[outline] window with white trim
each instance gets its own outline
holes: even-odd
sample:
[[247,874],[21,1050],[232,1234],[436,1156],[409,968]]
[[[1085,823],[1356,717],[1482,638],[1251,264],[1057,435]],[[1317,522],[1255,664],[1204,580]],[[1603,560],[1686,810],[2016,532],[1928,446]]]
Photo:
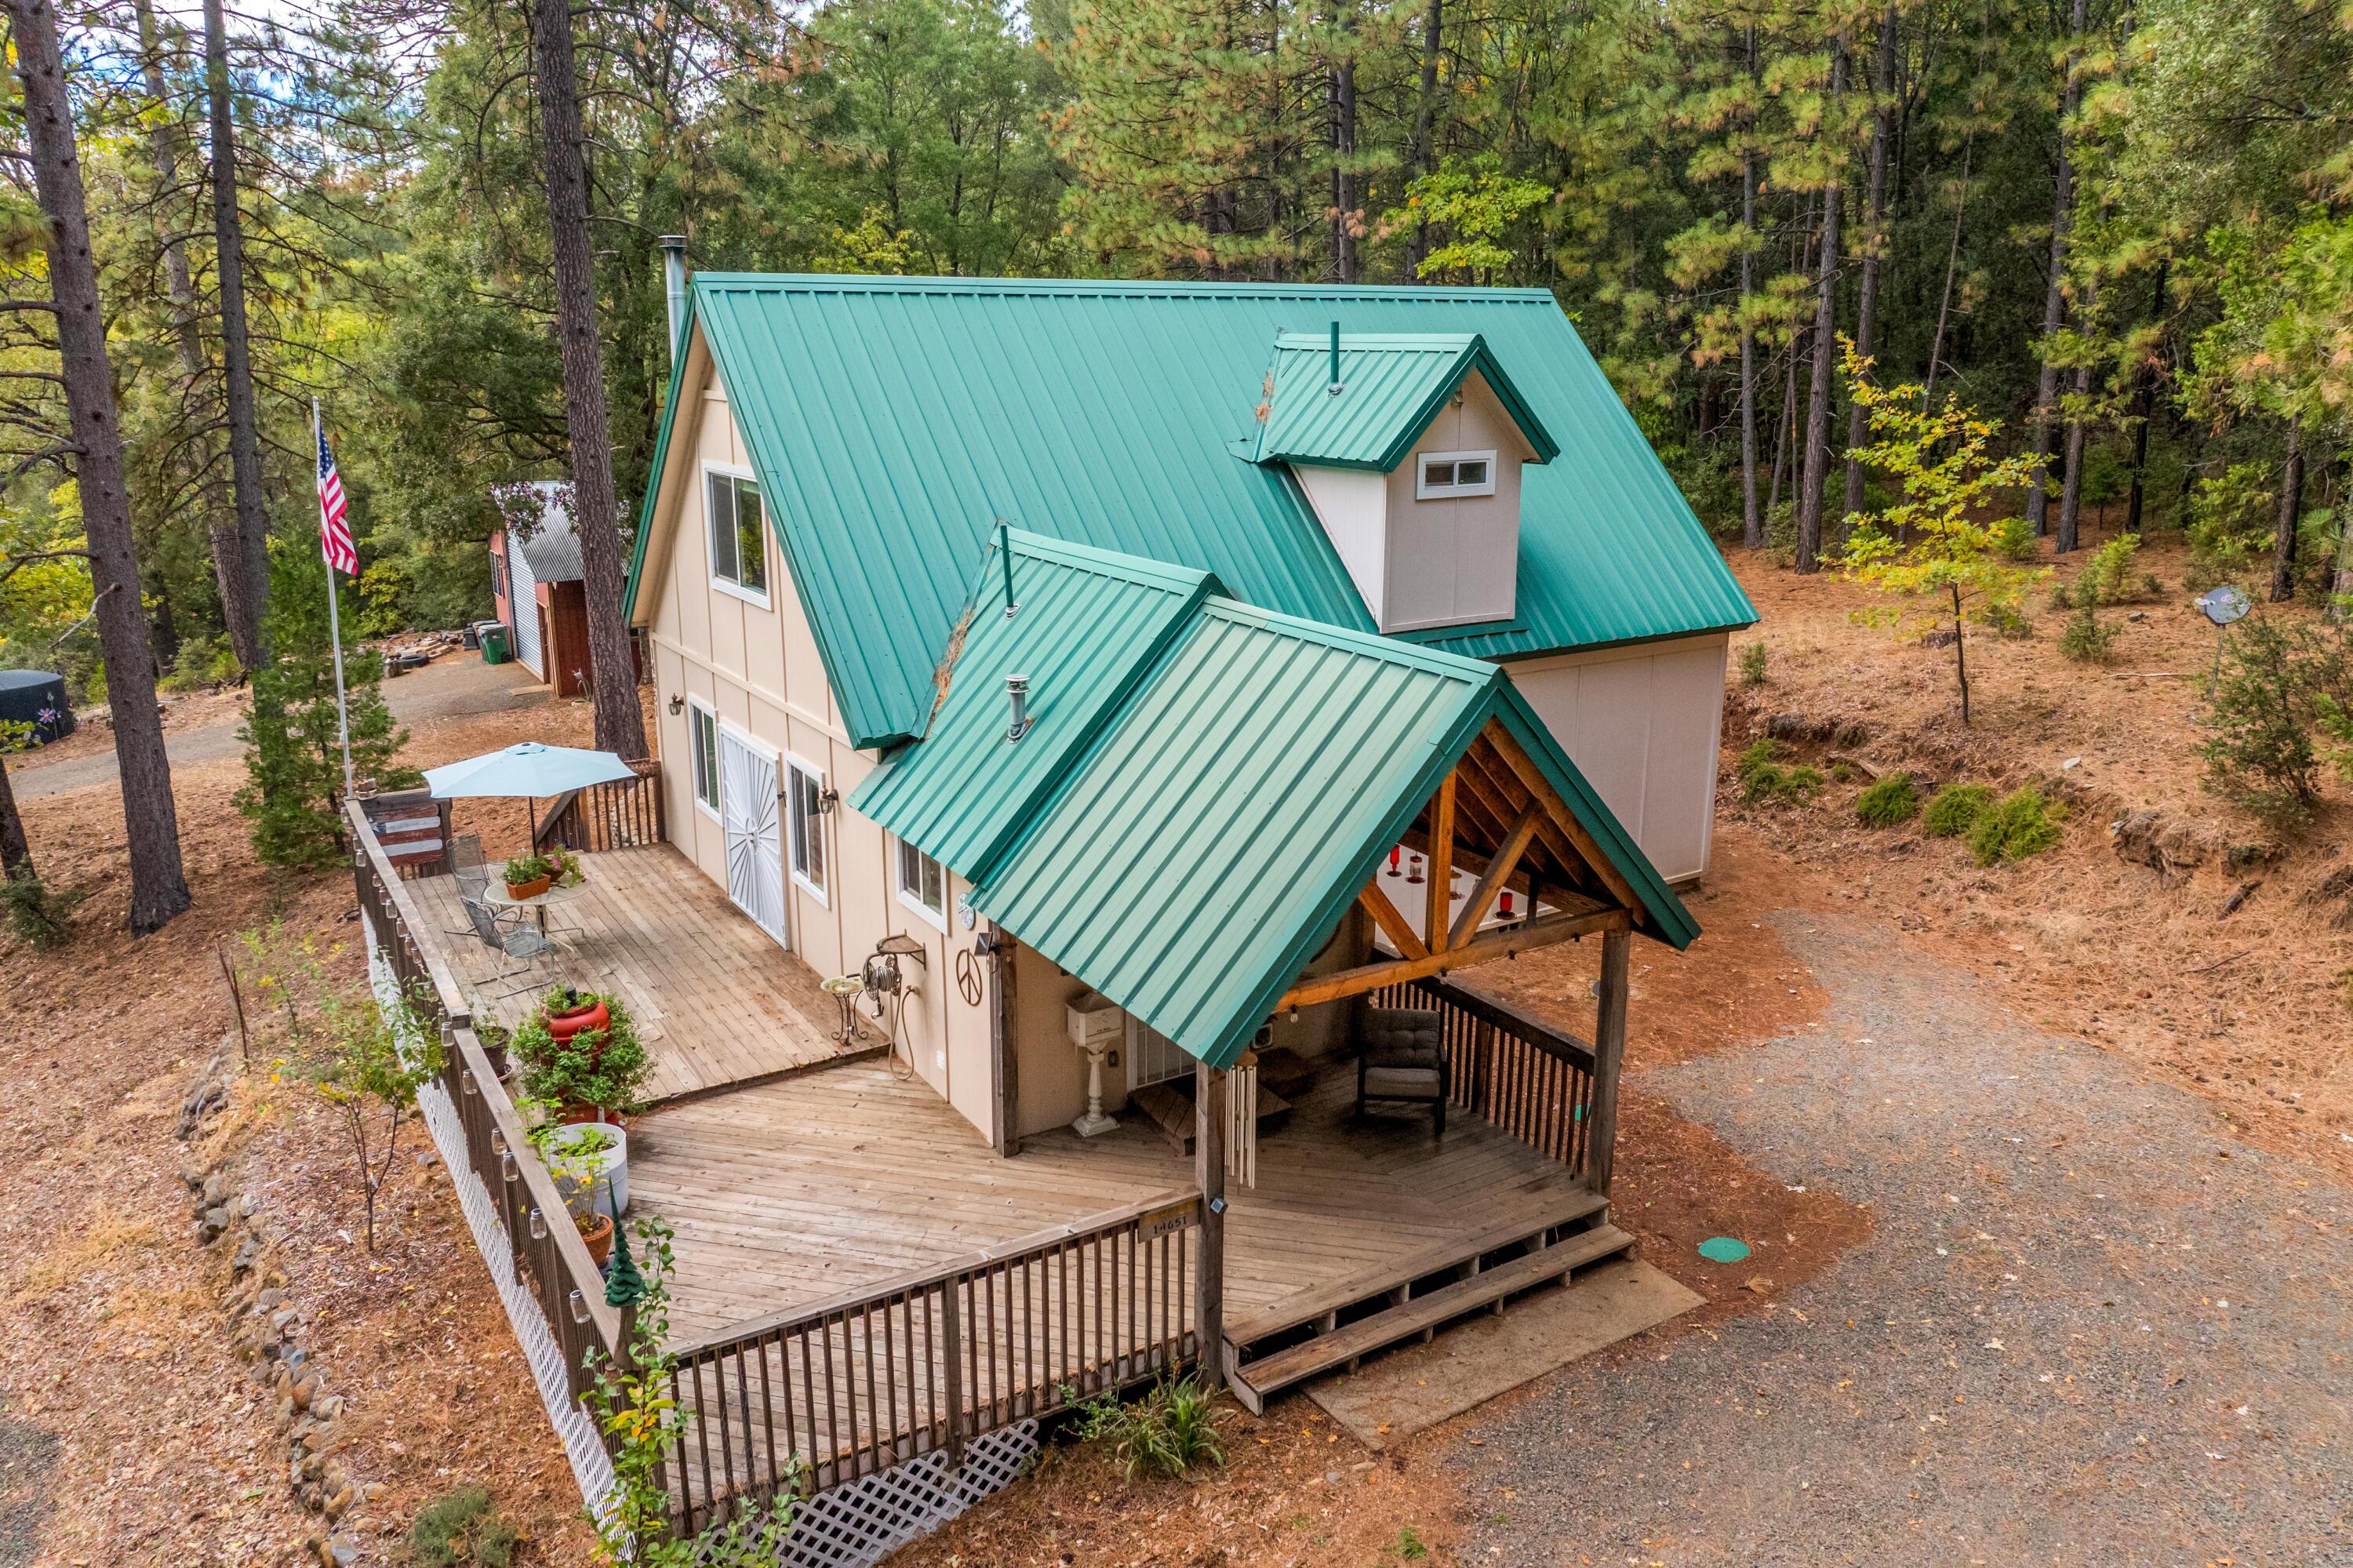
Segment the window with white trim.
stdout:
[[716,817],[720,810],[720,782],[718,744],[718,724],[714,711],[693,699],[689,699],[690,747],[695,796],[698,805]]
[[823,833],[823,777],[789,757],[785,761],[785,789],[791,871],[795,880],[822,902],[827,898],[826,853]]
[[899,893],[902,901],[923,913],[934,924],[945,927],[945,874],[940,863],[902,839],[897,841]]
[[1494,494],[1496,453],[1493,450],[1430,452],[1420,454],[1417,474],[1417,500],[1489,495]]
[[715,470],[707,471],[707,507],[712,575],[714,582],[765,602],[766,599],[766,537],[763,500],[757,482],[748,477]]

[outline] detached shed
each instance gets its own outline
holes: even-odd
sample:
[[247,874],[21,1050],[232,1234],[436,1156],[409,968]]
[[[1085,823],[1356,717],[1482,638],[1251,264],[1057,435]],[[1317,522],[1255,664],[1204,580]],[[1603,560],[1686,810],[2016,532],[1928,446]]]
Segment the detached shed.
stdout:
[[44,744],[71,733],[76,726],[75,715],[68,700],[63,677],[54,673],[26,670],[0,670],[0,721],[33,725],[36,742]]
[[585,600],[584,572],[577,538],[562,485],[544,480],[533,485],[539,503],[539,521],[527,531],[520,527],[496,530],[490,538],[495,615],[509,630],[511,645],[517,659],[564,698],[587,690],[592,672]]

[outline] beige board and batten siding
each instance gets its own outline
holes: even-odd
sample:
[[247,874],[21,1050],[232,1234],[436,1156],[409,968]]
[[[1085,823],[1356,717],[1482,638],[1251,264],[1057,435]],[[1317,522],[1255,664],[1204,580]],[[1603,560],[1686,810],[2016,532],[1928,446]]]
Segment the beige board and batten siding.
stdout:
[[1511,662],[1505,667],[1518,690],[1670,884],[1687,884],[1706,872],[1710,851],[1729,633],[1717,633]]
[[[761,605],[714,583],[711,571],[707,477],[712,471],[751,474],[750,460],[698,335],[691,351],[685,384],[695,399],[692,429],[676,430],[657,501],[645,577],[654,590],[648,625],[657,691],[657,731],[671,837],[677,848],[723,889],[726,874],[723,824],[695,799],[688,708],[670,711],[673,695],[712,708],[723,724],[786,760],[817,768],[839,799],[846,799],[878,759],[850,746],[838,716],[815,640],[772,532],[765,533],[767,604]],[[965,885],[950,874],[946,918],[939,922],[898,896],[894,847],[879,825],[839,803],[820,820],[827,870],[822,897],[786,872],[786,942],[819,976],[855,973],[885,936],[904,935],[924,944],[924,961],[902,960],[909,989],[902,1005],[880,1020],[887,1029],[897,1012],[902,1053],[922,1077],[986,1137],[995,1112],[987,996],[976,1006],[965,1004],[955,985],[955,952],[973,940],[953,916]]]

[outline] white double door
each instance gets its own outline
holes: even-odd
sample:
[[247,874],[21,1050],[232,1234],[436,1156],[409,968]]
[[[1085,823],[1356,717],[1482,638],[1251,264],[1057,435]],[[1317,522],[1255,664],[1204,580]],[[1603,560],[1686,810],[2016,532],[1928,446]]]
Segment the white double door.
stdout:
[[780,944],[789,946],[786,913],[786,878],[779,793],[779,757],[723,725],[720,729],[721,810],[728,893],[736,906]]

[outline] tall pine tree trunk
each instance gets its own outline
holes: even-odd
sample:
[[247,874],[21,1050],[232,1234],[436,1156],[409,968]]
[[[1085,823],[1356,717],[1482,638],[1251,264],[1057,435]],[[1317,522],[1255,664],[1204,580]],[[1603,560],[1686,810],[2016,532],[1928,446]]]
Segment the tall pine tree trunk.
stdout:
[[2306,467],[2301,418],[2289,423],[2287,453],[2278,507],[2269,598],[2272,602],[2286,602],[2294,597],[2298,529],[2301,521]]
[[[2156,372],[2154,365],[2144,363],[2137,370],[2135,406],[2136,429],[2125,530],[2137,534],[2142,532],[2147,462],[2155,410]],[[2153,287],[2150,320],[2153,323],[2162,320],[2169,265],[2169,256],[2161,258]]]
[[1969,189],[1969,175],[1974,139],[1974,129],[1965,140],[1964,154],[1940,295],[1940,303],[1923,384],[1922,408],[1926,411],[1939,368],[1946,331],[1948,323],[1963,222]]
[[[1442,39],[1444,0],[1427,0],[1422,31],[1420,69],[1411,153],[1413,175],[1426,176],[1436,172],[1435,125]],[[1420,267],[1432,248],[1427,221],[1416,227],[1408,239],[1407,262],[1409,280],[1419,280]]]
[[[1801,488],[1799,493],[1795,570],[1809,575],[1820,569],[1824,496],[1830,452],[1831,392],[1838,366],[1835,314],[1836,279],[1841,196],[1841,171],[1834,161],[1831,176],[1822,193],[1820,253],[1817,262],[1817,302]],[[1848,71],[1848,50],[1843,37],[1835,40],[1827,122],[1828,132],[1833,136]]]
[[2081,40],[2088,23],[2088,0],[2073,0],[2069,48],[2065,58],[2042,330],[2042,359],[2033,418],[2032,455],[2037,461],[2027,504],[2028,521],[2037,536],[2047,532],[2048,461],[2057,397],[2058,368],[2050,357],[2051,344],[2063,322],[2063,280],[2073,201],[2073,175],[2069,124],[2079,105],[2079,67]]
[[[160,195],[155,219],[172,313],[174,351],[184,386],[193,390],[210,375],[201,339],[191,270],[184,243],[160,204],[180,182],[179,130],[168,118],[168,86],[163,70],[161,40],[152,0],[135,0],[134,8],[141,49],[142,79],[156,118],[149,135],[149,155]],[[211,472],[212,443],[196,442],[187,462],[200,473],[200,509],[206,520],[217,590],[232,652],[248,675],[258,660],[261,644],[259,607],[255,604],[236,514],[218,476]]]
[[0,754],[0,882],[11,881],[21,875],[37,875],[30,851],[28,841],[8,775],[5,752]]
[[[231,89],[227,63],[223,0],[206,0],[204,8],[206,92],[209,122],[216,282],[221,327],[237,548],[244,575],[240,618],[229,627],[237,658],[249,675],[263,657],[269,571],[267,514],[263,492],[242,269],[242,222],[237,202],[237,179]],[[216,553],[224,542],[216,535]]]
[[[2060,516],[2054,534],[2054,554],[2072,553],[2079,545],[2084,454],[2087,439],[2087,423],[2080,411],[2067,420],[2065,428],[2064,464]],[[2079,411],[2088,400],[2092,373],[2087,366],[2078,366],[2073,373],[2071,392]]]
[[[1741,163],[1743,244],[1739,263],[1741,385],[1740,389],[1741,459],[1745,547],[1753,550],[1762,548],[1767,540],[1758,497],[1756,363],[1756,335],[1749,313],[1754,290],[1757,183],[1753,141],[1753,110],[1745,127]],[[1753,26],[1746,30],[1746,60],[1752,92],[1757,91],[1757,53],[1756,30]]]
[[[1855,339],[1858,354],[1867,358],[1876,354],[1876,329],[1891,148],[1894,137],[1895,77],[1898,37],[1896,10],[1891,4],[1882,13],[1875,65],[1873,129],[1869,158],[1866,210],[1870,228],[1863,248],[1857,305]],[[1852,402],[1848,413],[1843,511],[1850,515],[1862,509],[1865,475],[1861,461],[1852,454],[1867,440],[1867,418],[1860,402]]]
[[565,0],[533,0],[533,49],[541,115],[560,347],[574,491],[574,517],[581,555],[592,666],[596,747],[635,760],[647,753],[629,633],[622,614],[623,575],[589,228],[589,209],[570,8]]
[[130,926],[135,935],[152,932],[188,907],[191,899],[183,871],[169,766],[155,695],[155,672],[149,651],[108,355],[82,178],[52,0],[2,0],[11,20],[36,195],[43,217],[47,265],[95,601],[93,609],[107,678],[131,874]]
[[1355,66],[1355,19],[1352,12],[1343,14],[1337,25],[1339,57],[1334,63],[1329,83],[1330,146],[1332,154],[1330,243],[1331,276],[1342,284],[1356,282],[1358,272],[1355,224],[1357,203],[1354,165],[1357,132],[1357,93]]

